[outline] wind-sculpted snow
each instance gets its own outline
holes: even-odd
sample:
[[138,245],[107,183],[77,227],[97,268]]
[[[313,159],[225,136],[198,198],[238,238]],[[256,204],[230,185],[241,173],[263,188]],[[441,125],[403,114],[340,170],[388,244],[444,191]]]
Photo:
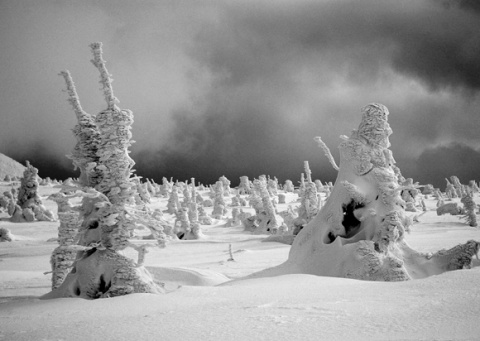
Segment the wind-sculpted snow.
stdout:
[[340,145],[340,164],[336,182],[328,199],[315,218],[302,229],[294,240],[287,262],[276,268],[265,271],[254,276],[283,273],[302,273],[369,280],[392,281],[399,281],[425,277],[450,270],[468,268],[478,250],[478,243],[473,240],[448,250],[442,250],[433,254],[417,252],[408,245],[404,238],[412,222],[405,212],[405,202],[400,195],[402,190],[415,189],[414,184],[401,186],[398,181],[401,177],[390,148],[389,136],[393,132],[388,123],[388,109],[383,105],[374,103],[363,108],[361,122],[357,130],[353,130],[350,137],[342,136],[343,140]]

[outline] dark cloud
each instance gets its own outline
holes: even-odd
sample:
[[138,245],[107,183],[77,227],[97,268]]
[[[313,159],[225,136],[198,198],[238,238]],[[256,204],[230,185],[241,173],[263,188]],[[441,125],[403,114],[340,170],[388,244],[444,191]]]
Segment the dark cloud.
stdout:
[[[325,175],[330,179],[334,176],[323,158],[312,146],[312,137],[318,134],[325,136],[334,153],[339,133],[347,133],[358,124],[359,118],[355,114],[379,92],[376,86],[387,78],[385,71],[389,69],[410,78],[419,80],[429,87],[425,92],[440,92],[444,89],[455,89],[464,95],[478,88],[480,51],[468,49],[480,41],[478,35],[467,34],[480,29],[479,23],[470,14],[443,7],[431,2],[421,4],[409,1],[391,3],[341,1],[337,2],[302,2],[275,7],[263,2],[250,6],[243,6],[237,3],[226,5],[215,23],[204,27],[189,51],[190,56],[216,76],[204,111],[201,115],[186,112],[173,114],[174,127],[169,148],[163,149],[163,160],[177,159],[179,155],[197,155],[191,158],[191,165],[207,162],[212,165],[221,164],[228,173],[243,168],[256,170],[260,174],[259,166],[267,160],[272,165],[281,159],[280,176],[293,177],[304,157],[320,167],[320,178]],[[391,108],[396,136],[391,140],[399,143],[393,149],[409,148],[405,151],[398,150],[399,159],[406,169],[413,171],[412,162],[425,147],[456,137],[444,135],[447,129],[456,130],[454,135],[475,136],[473,129],[477,114],[470,106],[459,108],[457,99],[440,100],[429,95],[406,97],[401,101],[397,101],[393,93],[379,93]],[[302,108],[301,100],[309,102],[306,116],[297,116],[305,123],[300,127],[294,125],[296,112],[283,109],[285,104],[296,103],[296,108]],[[339,99],[331,89],[339,79],[357,90],[350,93],[340,88],[346,95]],[[318,102],[307,97],[309,95],[317,97]],[[343,130],[337,132],[337,126],[344,126]],[[355,107],[345,102],[358,103]],[[251,145],[244,141],[254,141]]]
[[467,11],[474,11],[478,13],[480,13],[480,3],[476,0],[436,0],[446,8],[449,9],[453,7],[456,8],[460,8]]
[[471,180],[479,180],[478,168],[480,164],[480,151],[466,145],[459,143],[452,143],[447,145],[443,145],[433,148],[426,149],[419,157],[416,164],[418,177],[415,180],[424,184],[429,183],[444,190],[446,185],[445,178],[449,178],[453,175],[457,176],[463,184],[467,184]]
[[84,108],[92,114],[104,109],[98,83],[98,73],[90,63],[89,42],[102,40],[108,68],[115,80],[113,87],[122,108],[132,109],[135,116],[132,153],[138,174],[159,181],[163,176],[187,179],[193,176],[204,182],[212,182],[223,174],[235,181],[240,176],[266,174],[296,181],[303,170],[303,160],[310,161],[314,177],[326,181],[334,181],[335,173],[313,141],[314,136],[321,135],[336,158],[339,134],[347,134],[359,124],[360,108],[371,102],[383,102],[391,111],[392,149],[399,165],[414,177],[421,177],[415,163],[423,150],[456,141],[471,146],[478,145],[480,91],[480,24],[477,1],[419,1],[413,0],[383,1],[207,1],[149,1],[23,2],[7,1],[0,2],[0,37],[4,48],[0,50],[0,92],[1,113],[10,119],[0,125],[0,153],[31,156],[33,146],[40,140],[45,151],[41,157],[63,170],[63,155],[69,153],[75,142],[70,130],[75,124],[74,115],[67,103],[62,79],[56,75],[61,69],[70,68]]
[[27,150],[18,150],[11,152],[8,156],[25,165],[27,160],[36,168],[39,170],[38,175],[42,178],[50,177],[51,179],[64,180],[69,177],[75,178],[79,176],[79,170],[75,171],[71,161],[62,155],[54,154],[49,151],[48,146],[44,141],[38,141]]
[[[228,68],[228,63],[239,65],[237,61],[246,55],[257,61],[255,65],[266,61],[273,62],[269,67],[261,70],[275,70],[275,65],[280,56],[288,55],[295,58],[292,63],[305,62],[305,58],[314,58],[335,67],[335,72],[341,72],[343,67],[354,80],[359,74],[368,75],[374,79],[378,77],[379,68],[389,65],[399,72],[422,79],[434,89],[446,86],[479,90],[480,84],[480,21],[474,13],[459,10],[455,7],[447,9],[433,2],[403,1],[390,2],[366,1],[306,2],[294,3],[275,9],[264,4],[253,9],[236,4],[226,10],[225,21],[230,29],[210,33],[201,43],[219,35],[229,35],[222,45],[213,44],[214,51],[208,54],[213,64]],[[265,76],[255,68],[248,68],[247,74],[252,73],[260,77]],[[461,7],[473,6],[471,2],[458,2]],[[223,57],[215,49],[216,45],[222,52],[232,51]],[[213,45],[207,44],[207,48],[211,49]]]
[[[176,112],[173,118],[177,125],[171,137],[170,147],[159,151],[141,151],[133,155],[137,163],[136,167],[139,174],[159,181],[159,175],[184,180],[194,177],[199,181],[205,183],[213,183],[222,175],[226,175],[234,184],[238,184],[240,176],[246,175],[253,179],[261,174],[265,174],[278,177],[282,183],[288,178],[297,181],[303,171],[304,151],[315,147],[312,137],[304,137],[311,146],[303,149],[296,143],[290,143],[289,126],[276,119],[275,113],[266,108],[258,112],[261,107],[259,103],[241,106],[242,111],[235,113],[228,112],[228,108],[216,107],[212,108],[199,118],[184,112]],[[326,162],[323,166],[322,181],[333,181],[336,174]],[[318,163],[313,161],[312,167]]]

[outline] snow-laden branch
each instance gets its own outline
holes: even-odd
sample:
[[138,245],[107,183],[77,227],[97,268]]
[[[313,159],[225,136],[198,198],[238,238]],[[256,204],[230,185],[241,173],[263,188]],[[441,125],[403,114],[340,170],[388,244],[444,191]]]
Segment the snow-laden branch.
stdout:
[[318,143],[319,146],[324,152],[329,161],[335,170],[339,171],[339,168],[336,163],[329,149],[326,144],[322,141],[321,137],[318,136],[313,139]]
[[90,45],[94,57],[91,61],[100,72],[100,82],[102,85],[106,101],[108,105],[108,109],[114,109],[116,103],[120,102],[114,95],[112,85],[113,80],[108,72],[105,65],[106,61],[102,58],[102,42],[96,42],[91,44]]

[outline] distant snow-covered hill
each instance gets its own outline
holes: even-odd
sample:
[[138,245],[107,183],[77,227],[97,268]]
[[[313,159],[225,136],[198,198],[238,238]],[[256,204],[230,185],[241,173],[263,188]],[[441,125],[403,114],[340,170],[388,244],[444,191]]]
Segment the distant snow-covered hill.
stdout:
[[23,177],[23,173],[26,167],[20,163],[5,155],[1,153],[0,154],[0,181],[4,179],[6,175],[14,176]]

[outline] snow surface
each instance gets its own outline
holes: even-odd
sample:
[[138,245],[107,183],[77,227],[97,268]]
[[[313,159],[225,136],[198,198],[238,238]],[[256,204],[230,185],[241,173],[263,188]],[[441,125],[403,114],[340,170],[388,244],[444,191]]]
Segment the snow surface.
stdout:
[[[201,240],[169,242],[164,249],[151,249],[146,258],[147,269],[159,280],[165,283],[167,293],[163,295],[137,294],[107,299],[89,300],[70,298],[39,300],[40,296],[50,291],[51,281],[49,258],[57,243],[48,240],[57,236],[58,222],[11,223],[3,212],[0,216],[0,227],[9,228],[17,240],[0,244],[0,340],[473,340],[480,340],[480,261],[474,259],[473,269],[454,271],[420,280],[390,283],[296,274],[250,279],[241,279],[258,271],[283,263],[288,257],[289,245],[273,242],[263,242],[267,235],[256,235],[244,231],[241,226],[225,227],[226,220],[218,220],[214,226],[201,226],[206,238]],[[465,242],[470,239],[480,240],[480,229],[470,227],[456,216],[436,216],[434,199],[427,199],[428,212],[421,216],[406,239],[414,249],[424,252],[433,252]],[[48,209],[56,210],[56,204],[45,199],[47,195],[59,190],[49,186],[40,186],[40,193]],[[278,211],[284,211],[288,205],[298,205],[295,194],[288,194],[286,204],[278,205]],[[151,207],[166,208],[167,198],[153,198]],[[12,184],[0,181],[0,194]],[[230,243],[235,261],[228,261]],[[136,257],[134,250],[128,249],[124,252],[131,257]],[[167,220],[175,218],[166,213]]]

